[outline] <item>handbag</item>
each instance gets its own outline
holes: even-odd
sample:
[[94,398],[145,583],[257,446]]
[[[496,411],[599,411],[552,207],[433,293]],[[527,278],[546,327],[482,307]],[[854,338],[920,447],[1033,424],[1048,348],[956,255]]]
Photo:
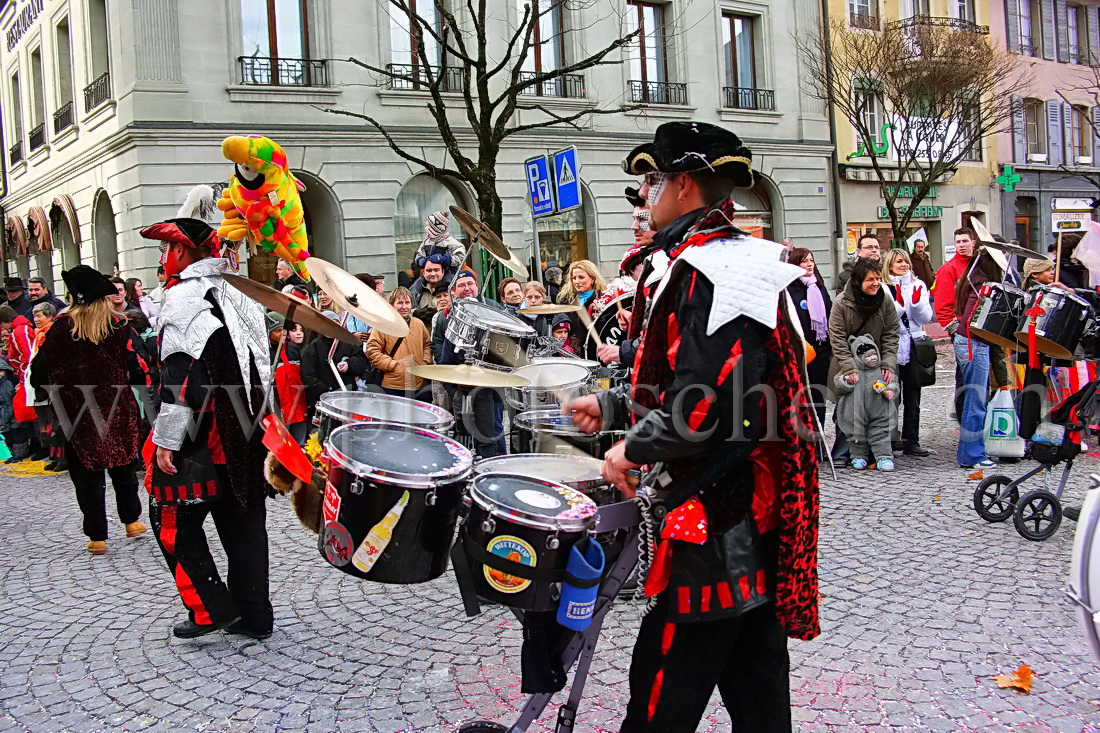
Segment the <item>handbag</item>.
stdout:
[[910,361],[912,365],[912,371],[917,385],[923,387],[935,385],[936,379],[936,362],[938,357],[933,340],[924,334],[912,337]]
[[[385,374],[373,364],[369,364],[362,377],[364,384],[368,386],[381,386]],[[392,359],[402,343],[405,337],[399,337],[395,343],[388,356]]]

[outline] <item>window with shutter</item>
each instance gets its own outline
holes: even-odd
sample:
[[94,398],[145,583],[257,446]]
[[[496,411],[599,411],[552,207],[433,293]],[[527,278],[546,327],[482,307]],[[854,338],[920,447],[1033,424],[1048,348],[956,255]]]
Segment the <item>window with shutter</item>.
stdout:
[[1041,54],[1043,58],[1054,61],[1057,47],[1055,36],[1055,0],[1042,0],[1038,3],[1040,11],[1032,17],[1038,32],[1033,35],[1041,36]]
[[1068,26],[1067,14],[1068,10],[1066,0],[1052,0],[1055,24],[1057,28],[1062,29],[1062,33],[1053,34],[1056,46],[1056,57],[1058,61],[1065,63],[1069,61],[1069,44],[1066,30]]
[[1061,165],[1064,161],[1064,130],[1062,102],[1051,100],[1046,103],[1046,109],[1048,144],[1048,151],[1047,164],[1055,166]]
[[1027,159],[1027,138],[1025,120],[1024,103],[1017,97],[1013,97],[1012,137],[1013,141],[1013,161],[1017,163],[1024,163]]
[[1046,162],[1047,151],[1046,116],[1043,101],[1035,99],[1029,99],[1024,102],[1023,111],[1027,160],[1033,162]]
[[1094,165],[1100,163],[1096,158],[1098,150],[1100,152],[1100,107],[1093,107],[1090,111],[1092,123],[1088,132],[1092,137],[1092,153],[1094,160]]
[[1084,9],[1077,5],[1066,5],[1066,32],[1065,41],[1067,48],[1067,62],[1075,64],[1082,64],[1081,39],[1081,31],[1084,19]]

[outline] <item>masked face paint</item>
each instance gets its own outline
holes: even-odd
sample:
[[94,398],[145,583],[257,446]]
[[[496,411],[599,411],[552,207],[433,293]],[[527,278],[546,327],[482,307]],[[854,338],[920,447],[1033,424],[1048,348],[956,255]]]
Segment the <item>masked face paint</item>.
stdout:
[[669,178],[665,173],[653,173],[646,176],[646,181],[649,186],[647,194],[647,205],[651,208],[657,205],[666,188]]
[[642,233],[650,231],[650,213],[648,209],[643,207],[639,207],[635,209],[633,216],[634,220],[634,229],[638,232],[642,232]]

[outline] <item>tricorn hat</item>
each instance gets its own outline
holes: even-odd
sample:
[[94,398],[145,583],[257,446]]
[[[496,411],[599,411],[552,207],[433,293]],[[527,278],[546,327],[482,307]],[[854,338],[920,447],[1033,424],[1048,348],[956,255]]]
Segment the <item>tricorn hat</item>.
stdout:
[[191,248],[203,246],[209,247],[212,255],[216,257],[220,256],[220,240],[215,229],[204,221],[194,218],[175,218],[146,227],[139,232],[143,238],[162,241],[162,252],[172,245],[179,244]]
[[738,187],[751,188],[760,177],[752,170],[752,154],[735,134],[721,127],[706,122],[678,121],[663,124],[657,128],[653,143],[635,148],[623,163],[625,172],[635,175],[657,172],[676,174],[709,171],[730,180]]
[[23,280],[19,277],[4,277],[4,289],[7,291],[20,291],[24,290]]
[[625,187],[625,196],[627,201],[634,207],[643,207],[647,204],[646,200],[639,195],[639,187]]
[[62,273],[62,278],[76,305],[87,305],[99,299],[117,294],[117,287],[106,275],[87,265],[80,264]]

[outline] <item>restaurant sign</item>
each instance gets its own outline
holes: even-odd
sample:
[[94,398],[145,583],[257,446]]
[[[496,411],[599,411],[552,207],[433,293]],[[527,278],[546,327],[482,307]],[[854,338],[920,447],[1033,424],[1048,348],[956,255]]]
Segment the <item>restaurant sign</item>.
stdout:
[[29,0],[17,14],[7,32],[7,51],[12,51],[17,45],[23,36],[33,25],[43,9],[44,0]]

